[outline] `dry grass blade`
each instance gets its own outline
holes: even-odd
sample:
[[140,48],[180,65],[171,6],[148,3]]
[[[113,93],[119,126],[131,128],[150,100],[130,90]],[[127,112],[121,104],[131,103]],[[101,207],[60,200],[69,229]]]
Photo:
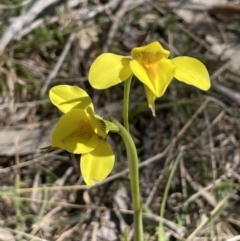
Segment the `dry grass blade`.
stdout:
[[15,19],[5,32],[0,40],[0,53],[3,53],[6,47],[13,37],[16,37],[16,35],[21,35],[21,33],[23,26],[30,24],[37,16],[39,14],[45,9],[49,6],[58,2],[60,1],[58,0],[48,0],[50,1],[39,0],[32,6],[26,14],[19,17]]
[[69,37],[60,56],[53,70],[48,77],[45,82],[41,90],[41,96],[43,96],[45,95],[48,88],[52,79],[55,78],[61,66],[62,65],[65,58],[69,51],[75,37],[75,33],[71,33]]
[[217,218],[217,216],[221,214],[221,213],[226,207],[228,201],[229,195],[227,195],[224,199],[220,201],[216,207],[212,210],[209,217],[207,218],[201,223],[198,226],[188,237],[187,240],[189,241],[196,237],[197,234],[209,223],[213,221]]

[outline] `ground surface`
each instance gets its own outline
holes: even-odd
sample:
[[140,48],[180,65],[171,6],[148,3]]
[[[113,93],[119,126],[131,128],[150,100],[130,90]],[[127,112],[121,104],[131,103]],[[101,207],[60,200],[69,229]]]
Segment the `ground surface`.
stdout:
[[[165,240],[240,240],[240,101],[240,3],[236,1],[172,1],[114,0],[110,1],[88,0],[15,1],[5,0],[0,3],[0,156],[0,241],[23,240],[69,240],[122,240],[125,229],[131,238],[132,220],[128,171],[124,146],[118,135],[110,135],[109,139],[117,158],[114,169],[109,177],[102,184],[90,189],[84,185],[79,170],[79,157],[60,150],[43,155],[38,148],[50,145],[51,132],[61,114],[49,101],[48,92],[51,87],[60,84],[77,85],[87,90],[94,102],[97,113],[103,116],[111,115],[121,120],[123,84],[104,91],[93,90],[88,82],[88,70],[93,60],[103,52],[111,52],[128,55],[144,33],[151,31],[145,42],[160,41],[164,47],[171,51],[171,56],[186,55],[198,58],[206,65],[211,76],[212,87],[207,93],[173,80],[164,96],[156,101],[156,117],[154,118],[147,106],[143,86],[135,79],[132,84],[130,122],[131,131],[138,150],[140,162],[141,192],[145,214],[144,219],[145,240],[158,240],[157,233],[160,217],[160,206],[166,204],[164,214]],[[181,156],[172,180],[166,203],[163,198],[167,181],[179,153]]]

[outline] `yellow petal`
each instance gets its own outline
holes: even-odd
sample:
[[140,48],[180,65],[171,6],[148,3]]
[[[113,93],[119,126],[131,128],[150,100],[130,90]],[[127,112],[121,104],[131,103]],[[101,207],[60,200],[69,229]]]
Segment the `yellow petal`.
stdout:
[[106,138],[107,132],[106,126],[105,123],[101,117],[95,113],[94,114],[93,110],[90,108],[87,109],[88,117],[89,119],[92,127],[95,133],[100,137],[104,139]]
[[52,147],[57,147],[68,151],[75,154],[92,152],[91,151],[97,147],[99,141],[99,137],[95,133],[88,118],[87,114],[84,110],[78,109],[74,109],[64,115],[61,117],[56,126],[52,136]]
[[106,141],[102,140],[100,142],[99,140],[99,145],[91,152],[87,154],[83,154],[81,158],[80,166],[83,178],[86,184],[90,186],[102,181],[106,178],[113,168],[114,164],[115,157],[112,151],[111,147]]
[[175,67],[171,60],[167,59],[161,59],[160,61],[153,63],[152,63],[147,67],[142,65],[139,61],[133,60],[130,62],[130,66],[135,76],[142,82],[158,97],[162,96],[164,93],[167,87],[171,81],[174,75]]
[[97,89],[105,89],[122,82],[126,80],[131,76],[132,72],[129,66],[129,63],[130,59],[124,56],[109,53],[105,53],[105,54],[100,55],[93,63],[90,68],[89,73],[89,81],[92,86],[93,87]]
[[158,61],[163,58],[168,58],[170,54],[170,52],[162,47],[160,43],[156,41],[145,46],[133,48],[131,52],[131,55],[134,60],[140,61],[149,60],[149,59],[152,61]]
[[84,109],[91,107],[93,110],[93,107],[91,99],[86,92],[82,89],[76,86],[64,85],[60,85],[53,87],[50,91],[49,95],[52,103],[56,106],[64,113],[65,113],[75,108]]
[[188,57],[182,56],[184,57],[177,57],[172,59],[173,62],[176,66],[175,78],[190,85],[192,85],[202,90],[207,90],[209,89],[211,84],[210,82],[210,78],[207,70],[203,63],[202,63],[198,60],[194,58]]
[[156,96],[145,84],[144,87],[148,103],[148,105],[152,112],[153,116],[155,116],[155,105],[154,103],[156,99]]

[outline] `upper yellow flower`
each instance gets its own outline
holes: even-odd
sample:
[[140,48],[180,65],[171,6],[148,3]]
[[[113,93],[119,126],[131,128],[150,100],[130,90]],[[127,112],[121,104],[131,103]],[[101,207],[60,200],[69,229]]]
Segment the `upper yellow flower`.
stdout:
[[85,183],[90,186],[105,179],[113,168],[115,158],[110,145],[106,142],[107,133],[108,131],[104,123],[103,119],[94,113],[92,102],[90,98],[86,92],[76,86],[60,85],[52,88],[50,91],[50,98],[53,104],[55,105],[65,114],[61,117],[56,126],[52,136],[52,147],[57,147],[68,151],[75,154],[82,154],[81,157],[80,167]]
[[156,98],[162,96],[173,77],[188,84],[192,85],[202,90],[208,90],[210,87],[210,80],[208,72],[205,66],[198,60],[194,58],[185,56],[168,59],[170,52],[162,47],[159,42],[156,41],[142,47],[133,48],[129,57],[109,53],[105,53],[99,56],[92,64],[89,73],[89,81],[92,86],[97,89],[105,89],[122,82],[128,79],[133,73],[144,85],[146,94],[149,105],[154,114],[154,102]]

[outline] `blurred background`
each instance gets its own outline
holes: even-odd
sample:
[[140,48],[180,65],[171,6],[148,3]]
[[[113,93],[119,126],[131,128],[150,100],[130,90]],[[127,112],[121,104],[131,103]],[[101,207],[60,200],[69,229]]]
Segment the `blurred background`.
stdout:
[[[55,125],[61,114],[50,102],[48,94],[51,87],[61,84],[76,85],[86,90],[92,98],[97,113],[106,118],[110,115],[121,120],[122,110],[123,84],[118,85],[106,90],[94,90],[88,82],[88,71],[93,60],[103,52],[111,52],[123,55],[130,55],[131,49],[135,47],[142,36],[149,31],[145,44],[158,40],[171,54],[170,58],[185,55],[197,58],[205,64],[211,76],[212,86],[208,92],[202,92],[195,88],[173,80],[163,97],[156,100],[156,117],[153,117],[147,104],[142,84],[134,78],[131,86],[130,129],[138,150],[140,165],[141,193],[145,215],[144,220],[145,240],[158,240],[158,224],[161,219],[165,229],[165,240],[222,240],[235,241],[240,240],[240,150],[239,146],[240,128],[240,1],[222,0],[188,0],[182,1],[138,0],[1,0],[0,7],[0,241],[29,240],[73,240],[106,240],[110,241],[123,240],[124,230],[131,236],[132,224],[130,185],[124,144],[118,135],[110,134],[109,141],[116,155],[115,167],[110,176],[101,184],[90,189],[84,185],[79,168],[79,157],[60,150],[47,153],[39,149],[51,145],[51,134]],[[172,180],[166,203],[164,221],[160,216],[160,207],[170,171],[180,150],[182,154],[179,164]]]

